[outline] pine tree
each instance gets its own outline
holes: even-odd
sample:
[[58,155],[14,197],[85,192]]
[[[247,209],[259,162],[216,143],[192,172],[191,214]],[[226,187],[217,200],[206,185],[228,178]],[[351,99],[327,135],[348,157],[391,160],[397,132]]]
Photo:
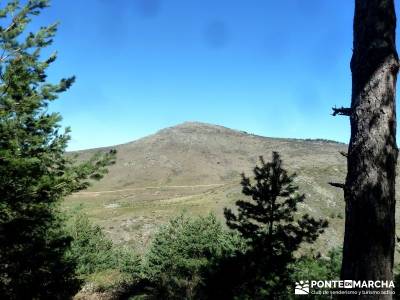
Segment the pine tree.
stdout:
[[[348,169],[345,184],[335,184],[343,188],[346,207],[345,234],[343,248],[343,260],[341,278],[345,280],[380,280],[389,281],[393,279],[393,272],[395,241],[395,185],[398,150],[396,142],[396,85],[399,66],[398,54],[396,50],[396,17],[394,0],[355,0],[353,54],[351,61],[352,83],[351,108],[334,108],[333,115],[342,115],[350,117],[351,134],[347,156]],[[383,293],[379,295],[364,295],[361,299],[392,299],[391,293]],[[360,298],[356,296],[346,295],[346,299]]]
[[284,292],[286,287],[289,283],[290,278],[288,270],[289,264],[293,262],[295,252],[303,242],[313,243],[328,225],[327,220],[316,220],[306,214],[297,219],[295,215],[297,205],[305,200],[305,195],[298,194],[298,187],[292,184],[296,174],[290,175],[282,167],[282,162],[277,152],[273,152],[272,161],[267,163],[260,157],[261,166],[254,167],[254,181],[242,174],[242,193],[252,198],[235,202],[238,210],[237,215],[229,209],[225,209],[225,215],[229,228],[239,231],[246,240],[249,248],[244,255],[237,256],[243,269],[239,271],[242,278],[242,291],[239,290],[235,293],[245,293],[249,297],[253,299],[276,296]]
[[64,220],[59,208],[60,201],[66,196],[87,187],[92,179],[100,179],[106,171],[106,166],[113,162],[115,152],[96,155],[88,161],[77,163],[71,155],[64,155],[69,138],[69,129],[63,131],[60,124],[61,116],[57,113],[48,113],[48,105],[73,84],[75,77],[62,79],[56,84],[49,83],[46,79],[46,70],[56,59],[56,53],[44,59],[42,50],[51,44],[57,29],[57,24],[42,27],[36,32],[27,32],[31,18],[38,15],[48,4],[48,0],[30,0],[20,4],[19,0],[14,0],[0,8],[0,243],[0,299],[66,299],[80,286],[75,277],[75,264],[64,255],[72,239],[64,229]]

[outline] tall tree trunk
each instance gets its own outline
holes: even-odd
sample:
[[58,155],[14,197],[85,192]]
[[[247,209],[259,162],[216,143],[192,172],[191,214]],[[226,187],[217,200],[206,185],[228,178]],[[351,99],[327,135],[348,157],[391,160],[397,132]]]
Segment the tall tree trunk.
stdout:
[[[351,61],[352,81],[352,92],[351,107],[348,113],[351,125],[351,136],[348,153],[348,171],[344,190],[346,205],[346,215],[342,270],[341,275],[342,279],[363,280],[393,280],[393,268],[395,237],[395,174],[397,158],[396,132],[395,96],[398,67],[398,59],[395,43],[396,18],[394,4],[394,0],[355,0],[353,56]],[[391,295],[373,295],[360,297],[364,299],[392,299]]]

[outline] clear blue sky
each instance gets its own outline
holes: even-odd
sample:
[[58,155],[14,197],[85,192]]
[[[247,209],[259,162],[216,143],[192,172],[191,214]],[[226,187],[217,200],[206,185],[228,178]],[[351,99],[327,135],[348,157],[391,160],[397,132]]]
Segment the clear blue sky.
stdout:
[[59,51],[59,58],[50,71],[50,79],[76,74],[77,83],[50,107],[62,113],[64,125],[72,126],[72,139],[69,150],[82,149],[128,142],[155,132],[159,129],[186,121],[197,121],[217,124],[266,136],[304,138],[323,138],[348,142],[349,126],[347,117],[330,117],[331,105],[349,105],[351,93],[351,74],[349,68],[352,45],[353,1],[347,0],[173,0],[91,0],[77,1],[53,0],[51,8],[46,10],[36,21],[44,24],[58,20],[61,24],[53,49]]

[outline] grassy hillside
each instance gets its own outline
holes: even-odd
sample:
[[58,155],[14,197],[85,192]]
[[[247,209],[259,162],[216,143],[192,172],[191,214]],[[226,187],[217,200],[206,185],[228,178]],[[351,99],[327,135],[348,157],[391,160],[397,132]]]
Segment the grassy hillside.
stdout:
[[[171,217],[184,211],[192,215],[204,214],[214,210],[222,219],[222,210],[242,197],[240,190],[240,173],[245,172],[248,176],[261,154],[269,161],[272,151],[279,151],[287,169],[298,174],[297,182],[301,190],[307,196],[305,204],[301,208],[301,212],[307,212],[314,216],[329,218],[330,226],[318,244],[319,249],[328,249],[342,242],[344,207],[342,191],[327,184],[330,181],[344,182],[346,170],[346,160],[338,151],[346,151],[347,145],[330,141],[267,138],[229,129],[224,127],[200,123],[185,123],[180,125],[164,129],[152,135],[133,142],[113,147],[118,150],[117,162],[104,179],[86,191],[73,195],[65,201],[65,207],[69,210],[84,210],[94,221],[102,226],[115,242],[130,244],[142,250],[146,247],[155,229]],[[107,149],[103,148],[77,152],[81,158],[89,157],[93,152]]]

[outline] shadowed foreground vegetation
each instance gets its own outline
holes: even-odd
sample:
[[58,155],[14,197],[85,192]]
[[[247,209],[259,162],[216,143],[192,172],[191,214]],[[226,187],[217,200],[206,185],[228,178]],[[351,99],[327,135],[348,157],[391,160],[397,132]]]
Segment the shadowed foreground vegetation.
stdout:
[[[132,253],[121,258],[110,248],[98,251],[96,247],[91,248],[83,247],[79,251],[84,257],[93,255],[91,272],[83,273],[86,284],[83,289],[75,298],[80,299],[85,299],[97,294],[109,299],[265,299],[265,296],[256,297],[247,295],[248,291],[253,290],[253,282],[256,273],[247,273],[245,277],[240,275],[239,271],[247,270],[243,263],[248,263],[253,259],[260,261],[262,257],[255,258],[244,238],[232,231],[226,230],[214,215],[193,218],[182,215],[173,219],[166,225],[159,229],[147,253],[140,259]],[[317,253],[310,252],[299,256],[286,265],[286,270],[284,274],[275,273],[276,281],[270,282],[258,277],[259,291],[264,294],[280,288],[278,298],[285,299],[293,298],[294,282],[307,279],[312,280],[333,280],[339,278],[341,259],[341,249],[337,248],[330,251],[328,256],[324,257]],[[119,260],[120,264],[110,264],[101,262],[104,255],[113,261]],[[284,276],[288,276],[285,281],[287,286],[276,280]],[[130,272],[123,268],[126,263],[130,264]],[[238,283],[242,285],[232,287]],[[263,274],[268,275],[268,271]],[[251,281],[252,285],[247,284]]]
[[[340,255],[338,250],[332,250],[326,258],[310,254],[300,255],[296,252],[303,243],[313,243],[328,225],[326,220],[316,220],[308,215],[295,217],[297,205],[305,200],[305,196],[297,193],[298,188],[293,183],[295,175],[289,175],[283,168],[278,154],[274,152],[272,161],[267,163],[261,158],[261,165],[254,168],[254,180],[243,175],[242,186],[245,199],[237,202],[238,210],[237,214],[228,208],[225,213],[229,229],[224,227],[213,214],[203,217],[192,218],[182,215],[171,220],[156,233],[148,250],[140,260],[135,260],[136,256],[125,253],[121,260],[119,253],[105,237],[98,227],[91,226],[86,219],[78,219],[74,226],[76,232],[82,231],[73,247],[87,281],[95,282],[96,275],[108,269],[125,274],[125,280],[108,286],[114,296],[121,299],[125,297],[152,299],[244,299],[289,298],[293,293],[293,280],[320,276],[325,279],[338,277]],[[101,292],[106,287],[100,283],[91,290]],[[127,263],[133,264],[128,272],[124,267]],[[87,267],[88,261],[92,268]]]

